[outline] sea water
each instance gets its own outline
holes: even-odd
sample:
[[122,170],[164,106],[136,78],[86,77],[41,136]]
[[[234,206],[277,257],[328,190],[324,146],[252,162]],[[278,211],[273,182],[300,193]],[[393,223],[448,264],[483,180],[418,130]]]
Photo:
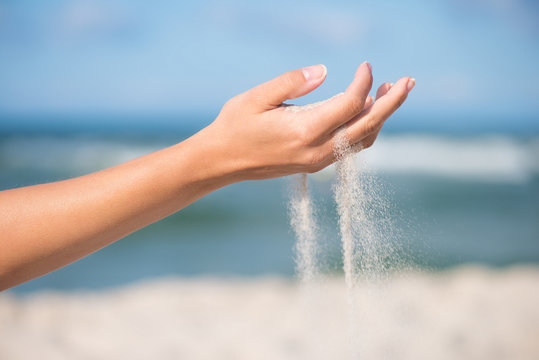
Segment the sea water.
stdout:
[[[364,188],[373,179],[370,186],[383,194],[376,197],[391,205],[390,215],[410,252],[417,254],[419,265],[434,268],[455,266],[464,262],[480,263],[494,266],[539,262],[538,222],[539,204],[539,136],[520,137],[512,134],[462,136],[438,134],[386,133],[377,140],[374,146],[354,156]],[[270,274],[288,277],[294,276],[297,266],[291,253],[296,241],[283,206],[290,199],[279,195],[288,181],[276,180],[240,183],[224,188],[205,197],[174,215],[134,234],[70,266],[20,286],[13,291],[28,292],[45,289],[105,288],[128,284],[147,277],[213,275],[260,276]],[[99,170],[173,144],[194,132],[189,129],[182,132],[164,131],[162,135],[113,133],[101,134],[72,133],[0,134],[0,187],[4,189],[63,179]],[[318,265],[323,274],[330,275],[343,272],[338,218],[332,189],[336,182],[335,165],[308,177],[317,231]],[[389,188],[390,195],[384,195],[380,187]]]

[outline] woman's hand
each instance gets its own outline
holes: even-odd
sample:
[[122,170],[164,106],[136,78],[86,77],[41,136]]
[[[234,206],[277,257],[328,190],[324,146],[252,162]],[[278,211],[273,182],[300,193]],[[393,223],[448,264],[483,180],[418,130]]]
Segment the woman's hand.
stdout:
[[317,106],[297,108],[284,105],[283,101],[307,94],[322,83],[326,74],[325,67],[319,65],[292,71],[235,97],[227,103],[214,123],[188,139],[175,145],[116,166],[80,177],[58,182],[0,191],[0,266],[0,290],[10,287],[68,264],[179,210],[216,189],[241,180],[269,178],[300,172],[316,172],[335,160],[333,153],[337,130],[345,128],[350,145],[367,147],[371,145],[384,122],[402,103],[414,84],[415,80],[405,77],[392,86],[386,83],[379,88],[376,102],[368,96],[372,82],[370,64],[364,63],[358,69],[354,80],[345,93]]
[[368,95],[372,85],[372,70],[370,64],[365,62],[357,69],[354,79],[345,92],[321,103],[300,107],[289,107],[284,101],[302,96],[317,88],[326,78],[326,69],[322,64],[288,72],[237,96],[228,101],[215,121],[203,131],[207,136],[205,141],[211,141],[224,151],[222,161],[228,162],[238,180],[272,178],[300,172],[317,172],[335,161],[334,150],[336,134],[339,129],[346,128],[345,133],[350,145],[357,149],[371,146],[385,121],[405,100],[409,92],[415,84],[415,80],[406,76],[393,84],[385,83],[378,89],[375,101]]

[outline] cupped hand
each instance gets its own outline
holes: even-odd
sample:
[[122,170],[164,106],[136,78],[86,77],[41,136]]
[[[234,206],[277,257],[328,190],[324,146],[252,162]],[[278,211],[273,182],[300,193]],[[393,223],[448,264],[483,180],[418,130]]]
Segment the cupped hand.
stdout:
[[326,78],[326,68],[322,64],[291,71],[241,94],[231,99],[225,104],[216,120],[203,131],[209,136],[206,141],[212,141],[222,149],[222,155],[233,168],[235,173],[241,180],[271,178],[303,172],[316,172],[336,161],[334,153],[338,133],[342,128],[350,146],[357,150],[369,147],[373,144],[386,119],[400,107],[415,84],[415,80],[409,77],[400,78],[395,84],[385,83],[378,88],[375,100],[369,96],[373,81],[371,64],[365,62],[358,67],[354,79],[345,92],[323,102],[300,107],[283,104],[287,100],[297,98],[315,90]]

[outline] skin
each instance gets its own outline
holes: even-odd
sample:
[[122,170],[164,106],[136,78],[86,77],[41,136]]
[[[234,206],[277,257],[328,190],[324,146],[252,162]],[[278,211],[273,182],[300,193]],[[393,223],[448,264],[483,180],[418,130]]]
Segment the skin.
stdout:
[[305,95],[319,86],[326,77],[325,66],[319,65],[291,71],[241,94],[227,102],[214,122],[183,142],[114,167],[69,180],[1,191],[0,196],[0,290],[6,289],[62,267],[183,208],[210,192],[230,184],[250,179],[267,179],[303,172],[314,173],[335,162],[333,151],[336,131],[345,127],[347,139],[356,149],[369,147],[374,141],[384,122],[405,100],[416,81],[408,77],[400,79],[393,85],[385,83],[377,90],[376,101],[368,95],[372,85],[372,73],[370,64],[364,63],[358,67],[353,81],[343,94],[315,108],[299,112],[286,111],[285,101]]

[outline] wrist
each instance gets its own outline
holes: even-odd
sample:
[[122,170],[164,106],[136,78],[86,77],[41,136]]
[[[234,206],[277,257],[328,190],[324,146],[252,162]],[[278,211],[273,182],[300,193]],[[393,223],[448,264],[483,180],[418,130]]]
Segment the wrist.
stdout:
[[194,186],[199,186],[210,191],[241,181],[241,170],[230,148],[216,132],[216,130],[210,126],[203,129],[189,138],[175,146],[182,174],[182,178],[187,178],[190,183]]

